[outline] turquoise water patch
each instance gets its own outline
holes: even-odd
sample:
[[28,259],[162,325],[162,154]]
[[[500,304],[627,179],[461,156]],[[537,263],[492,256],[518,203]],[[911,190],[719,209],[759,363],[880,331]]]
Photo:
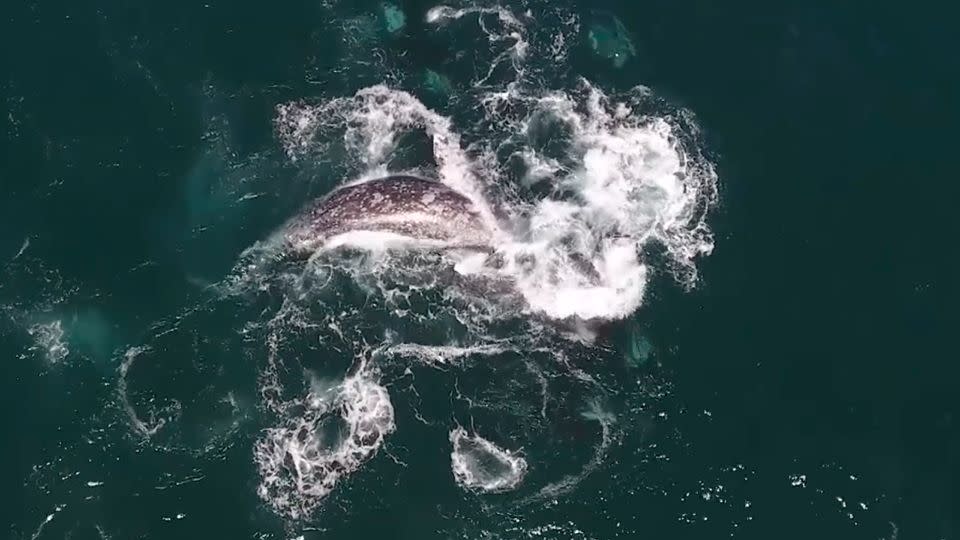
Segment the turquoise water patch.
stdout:
[[652,341],[644,332],[642,327],[636,323],[632,323],[627,329],[623,339],[622,350],[623,357],[627,366],[631,368],[638,368],[647,364],[657,352]]
[[588,30],[588,38],[594,52],[599,56],[611,61],[615,67],[620,68],[624,66],[629,59],[636,56],[636,50],[630,38],[629,31],[617,17],[607,12],[595,12]]
[[444,95],[450,95],[453,91],[453,86],[451,80],[446,76],[428,68],[424,70],[423,79],[423,83],[426,89],[431,92]]
[[647,363],[654,353],[654,347],[647,337],[640,335],[635,335],[632,341],[628,358],[628,362],[634,366],[639,366]]
[[68,324],[67,332],[70,343],[74,345],[81,351],[90,355],[96,360],[105,360],[109,358],[115,346],[114,328],[101,311],[95,308],[86,308],[73,315]]
[[403,29],[406,25],[406,17],[403,11],[396,5],[388,3],[384,3],[382,6],[382,13],[386,30],[391,33],[395,33]]

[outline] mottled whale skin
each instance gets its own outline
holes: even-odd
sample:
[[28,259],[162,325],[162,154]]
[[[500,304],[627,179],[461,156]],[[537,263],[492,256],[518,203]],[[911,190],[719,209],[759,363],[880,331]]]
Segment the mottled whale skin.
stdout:
[[390,233],[429,247],[487,249],[491,244],[491,231],[471,200],[440,182],[407,175],[393,175],[341,187],[310,205],[287,228],[285,239],[293,252],[304,254],[312,253],[334,243],[337,237],[347,233],[360,232]]

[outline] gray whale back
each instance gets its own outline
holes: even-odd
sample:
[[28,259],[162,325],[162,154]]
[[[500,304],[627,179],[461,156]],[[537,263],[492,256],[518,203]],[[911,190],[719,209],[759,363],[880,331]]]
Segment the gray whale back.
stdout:
[[336,236],[352,232],[388,232],[418,241],[426,241],[433,246],[488,249],[491,241],[491,231],[470,199],[439,182],[408,175],[393,175],[342,187],[313,203],[291,224],[286,233],[286,240],[295,251],[314,252]]

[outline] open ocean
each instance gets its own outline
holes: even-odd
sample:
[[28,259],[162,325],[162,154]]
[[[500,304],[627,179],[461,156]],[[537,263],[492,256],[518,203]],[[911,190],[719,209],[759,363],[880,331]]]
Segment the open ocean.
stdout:
[[[960,530],[957,318],[957,129],[960,124],[960,11],[952,3],[566,0],[466,1],[125,1],[5,0],[0,7],[0,399],[0,536],[12,539],[805,539],[954,539]],[[346,183],[397,172],[440,181],[472,201],[499,236],[488,252],[422,250],[372,233],[301,259],[285,257],[280,239],[305,205]]]

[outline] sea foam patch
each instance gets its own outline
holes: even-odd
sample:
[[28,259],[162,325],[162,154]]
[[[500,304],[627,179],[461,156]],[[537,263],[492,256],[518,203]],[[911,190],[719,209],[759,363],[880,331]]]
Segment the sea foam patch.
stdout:
[[276,510],[294,518],[307,518],[319,504],[336,486],[376,454],[387,435],[395,430],[394,411],[387,389],[374,381],[361,371],[344,379],[332,396],[326,391],[316,394],[310,393],[297,404],[302,413],[290,416],[283,425],[268,429],[254,447],[254,459],[260,472],[261,481],[257,489],[258,495]]
[[466,489],[492,493],[507,491],[516,488],[522,481],[528,470],[528,465],[525,458],[517,453],[504,449],[476,434],[469,434],[462,426],[450,432],[449,438],[453,448],[451,454],[451,467],[456,482]]

